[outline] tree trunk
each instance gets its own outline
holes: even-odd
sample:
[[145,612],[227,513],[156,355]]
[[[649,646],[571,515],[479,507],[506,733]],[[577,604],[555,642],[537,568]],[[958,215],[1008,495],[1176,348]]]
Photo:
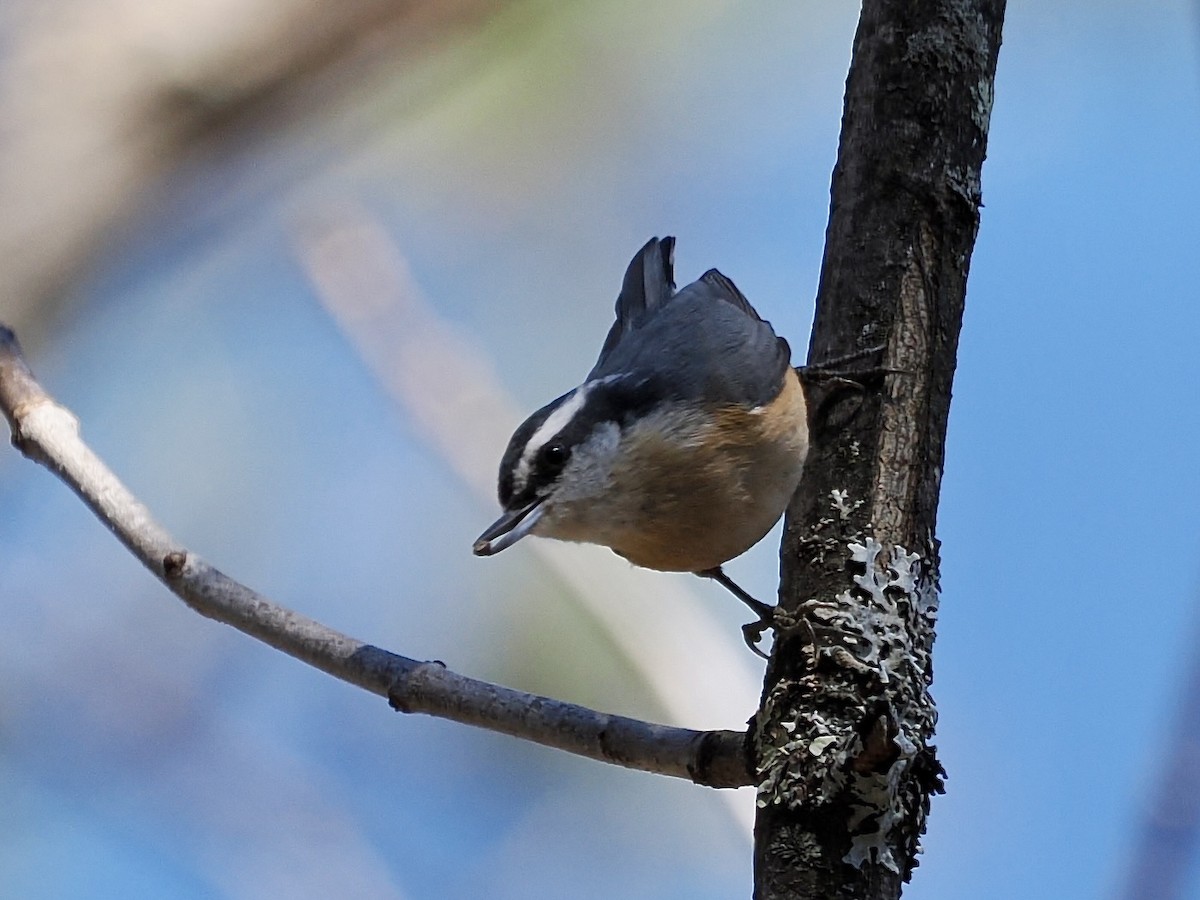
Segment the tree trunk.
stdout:
[[761,900],[784,898],[896,898],[915,865],[932,793],[940,792],[942,770],[930,743],[937,715],[929,691],[938,591],[938,544],[934,534],[948,412],[969,262],[979,222],[980,186],[1005,0],[865,0],[847,84],[839,159],[833,176],[831,213],[809,357],[811,366],[881,344],[881,373],[864,391],[813,388],[819,401],[807,471],[785,519],[779,628],[752,737],[761,786],[755,836],[755,896]]

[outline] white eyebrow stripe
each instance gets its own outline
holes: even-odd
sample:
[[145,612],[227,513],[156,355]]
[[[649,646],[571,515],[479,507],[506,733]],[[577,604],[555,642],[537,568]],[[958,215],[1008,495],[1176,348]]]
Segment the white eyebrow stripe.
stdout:
[[564,428],[583,407],[593,387],[607,385],[629,378],[628,373],[616,373],[587,381],[572,392],[567,398],[546,420],[530,438],[514,471],[514,493],[520,494],[526,487],[537,454],[546,443]]
[[537,452],[544,444],[565,427],[583,406],[590,391],[590,384],[585,383],[574,391],[560,406],[555,409],[534,434],[527,443],[525,457]]
[[563,429],[584,405],[592,383],[588,382],[573,391],[563,403],[552,412],[528,441],[514,473],[514,491],[518,493],[526,487],[533,461],[541,447]]

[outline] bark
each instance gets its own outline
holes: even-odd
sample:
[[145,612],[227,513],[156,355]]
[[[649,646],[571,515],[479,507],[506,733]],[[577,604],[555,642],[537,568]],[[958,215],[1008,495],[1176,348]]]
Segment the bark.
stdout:
[[809,355],[810,365],[882,344],[880,374],[861,391],[840,390],[817,412],[807,471],[786,517],[781,566],[780,626],[752,736],[761,787],[755,834],[755,896],[759,898],[895,898],[914,869],[932,793],[942,790],[941,769],[931,742],[937,714],[929,691],[938,591],[938,548],[935,527],[948,409],[970,257],[979,223],[980,186],[1005,0],[867,0],[863,6],[847,85],[840,151],[832,182],[831,214]]

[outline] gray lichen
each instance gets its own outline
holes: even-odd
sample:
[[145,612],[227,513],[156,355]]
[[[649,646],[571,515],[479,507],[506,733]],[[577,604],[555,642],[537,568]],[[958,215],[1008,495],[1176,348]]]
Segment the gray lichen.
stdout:
[[834,489],[830,494],[830,515],[822,516],[798,542],[816,563],[823,564],[828,557],[840,554],[845,539],[846,525],[850,519],[851,515],[863,505],[863,500],[849,500],[849,494],[847,490]]
[[[913,800],[909,775],[935,725],[936,713],[927,689],[931,676],[930,653],[938,606],[937,569],[922,556],[896,544],[889,552],[871,536],[840,544],[854,574],[852,585],[831,600],[808,600],[794,629],[803,636],[806,663],[802,677],[777,681],[764,701],[757,732],[760,750],[759,805],[814,809],[839,799],[849,803],[848,823],[852,844],[844,860],[858,868],[872,860],[896,873],[907,872],[917,851],[917,836],[895,832],[912,818],[905,806]],[[844,492],[834,491],[832,507],[841,519],[853,508]],[[896,858],[899,847],[906,851],[904,859]]]

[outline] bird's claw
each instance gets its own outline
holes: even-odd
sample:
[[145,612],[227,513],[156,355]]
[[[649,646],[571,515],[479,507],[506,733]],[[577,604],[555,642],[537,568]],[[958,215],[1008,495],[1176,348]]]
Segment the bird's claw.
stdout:
[[745,642],[751,651],[764,660],[768,660],[768,655],[761,650],[758,645],[762,638],[764,631],[774,626],[774,607],[769,607],[770,613],[754,622],[748,623],[742,626],[742,631]]
[[725,573],[720,565],[709,569],[698,571],[694,574],[716,581],[732,593],[745,604],[759,617],[757,621],[744,625],[742,629],[745,642],[752,652],[764,659],[768,659],[767,655],[757,646],[765,630],[774,627],[775,613],[777,608],[757,600],[734,582]]

